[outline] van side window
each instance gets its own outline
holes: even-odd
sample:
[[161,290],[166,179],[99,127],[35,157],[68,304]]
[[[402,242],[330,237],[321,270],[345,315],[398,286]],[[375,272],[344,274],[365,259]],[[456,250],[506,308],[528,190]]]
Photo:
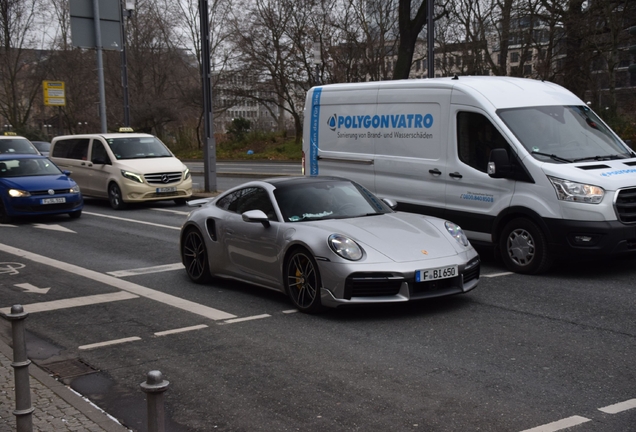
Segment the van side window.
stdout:
[[53,150],[52,157],[83,160],[87,160],[89,139],[71,139],[67,140],[61,140],[56,143]]
[[102,142],[94,140],[92,145],[91,162],[98,164],[111,163],[108,155]]
[[490,151],[495,148],[505,148],[510,155],[511,150],[508,143],[491,122],[486,117],[481,114],[472,112],[459,112],[457,115],[457,123],[458,151],[459,159],[466,164],[486,174]]

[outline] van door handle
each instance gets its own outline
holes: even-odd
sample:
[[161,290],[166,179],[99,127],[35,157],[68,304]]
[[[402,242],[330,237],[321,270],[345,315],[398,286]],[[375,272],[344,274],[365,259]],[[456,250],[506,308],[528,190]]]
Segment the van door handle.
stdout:
[[434,175],[437,176],[442,174],[442,173],[439,169],[435,168],[436,169],[431,169],[430,168],[429,173]]
[[449,176],[453,178],[461,178],[463,177],[460,173],[456,172],[452,173],[449,173]]

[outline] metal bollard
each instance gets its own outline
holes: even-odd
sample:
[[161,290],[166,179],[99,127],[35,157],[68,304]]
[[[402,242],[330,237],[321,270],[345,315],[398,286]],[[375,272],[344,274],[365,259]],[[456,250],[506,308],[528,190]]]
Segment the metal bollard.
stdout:
[[31,362],[27,357],[25,330],[25,320],[28,315],[21,305],[14,305],[11,309],[11,313],[4,316],[12,322],[13,350],[13,359],[12,366],[14,370],[16,409],[13,413],[16,417],[16,428],[17,432],[33,432],[33,426],[32,414],[35,409],[31,406],[30,377],[28,369]]
[[156,370],[148,372],[146,381],[141,383],[140,385],[142,389],[147,395],[148,432],[165,432],[165,416],[163,394],[167,389],[169,382],[163,379],[162,373]]

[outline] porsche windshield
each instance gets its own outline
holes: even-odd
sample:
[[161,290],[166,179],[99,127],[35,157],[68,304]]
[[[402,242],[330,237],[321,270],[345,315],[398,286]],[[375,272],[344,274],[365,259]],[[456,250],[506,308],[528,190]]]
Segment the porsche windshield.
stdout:
[[172,157],[172,155],[162,142],[154,137],[127,137],[125,138],[115,138],[107,139],[108,144],[117,159],[136,159],[151,158]]
[[562,163],[597,160],[623,159],[633,156],[632,152],[609,130],[590,108],[586,106],[541,106],[500,110],[496,112],[527,150],[536,158],[542,161],[554,163]]
[[329,180],[321,182],[312,182],[308,184],[296,184],[277,188],[274,193],[285,222],[295,222],[322,219],[347,218],[353,217],[368,216],[393,212],[387,205],[361,186],[351,182],[345,181]]

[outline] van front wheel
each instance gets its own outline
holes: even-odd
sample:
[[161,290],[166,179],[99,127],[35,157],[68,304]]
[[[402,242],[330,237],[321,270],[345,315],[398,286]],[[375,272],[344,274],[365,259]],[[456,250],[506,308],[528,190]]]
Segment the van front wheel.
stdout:
[[118,185],[114,182],[109,185],[108,192],[109,201],[112,208],[116,210],[120,210],[125,208],[125,204],[122,198],[122,194],[120,189]]
[[546,237],[540,228],[530,220],[522,218],[512,220],[503,229],[499,242],[499,248],[503,262],[510,271],[523,274],[535,274],[542,273],[548,270],[552,263],[552,257],[549,252]]

